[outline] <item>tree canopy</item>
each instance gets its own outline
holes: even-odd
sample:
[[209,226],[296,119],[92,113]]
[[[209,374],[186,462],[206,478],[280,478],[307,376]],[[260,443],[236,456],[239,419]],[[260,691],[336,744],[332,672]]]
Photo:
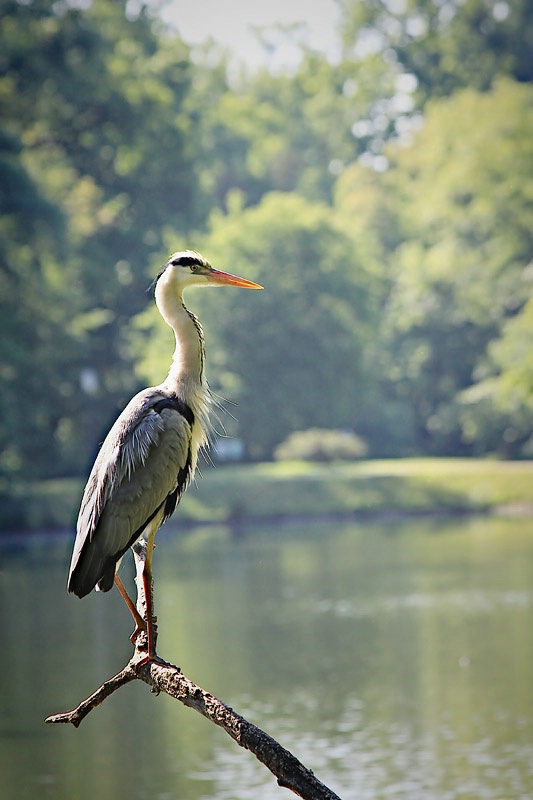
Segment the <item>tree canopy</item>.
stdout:
[[214,264],[259,280],[267,291],[251,298],[238,292],[205,292],[189,298],[207,328],[209,378],[216,393],[239,405],[220,421],[231,434],[241,436],[250,458],[268,458],[292,432],[311,428],[352,431],[366,442],[369,455],[498,453],[514,457],[532,453],[531,331],[533,152],[533,15],[530,3],[472,0],[463,3],[342,1],[341,58],[336,63],[302,45],[300,65],[291,73],[246,70],[231,78],[225,55],[208,46],[193,60],[187,43],[164,28],[149,5],[99,0],[79,5],[41,0],[1,0],[0,55],[0,316],[1,482],[83,473],[109,420],[145,380],[161,381],[169,363],[173,340],[156,319],[147,287],[169,252],[187,246],[202,250]]

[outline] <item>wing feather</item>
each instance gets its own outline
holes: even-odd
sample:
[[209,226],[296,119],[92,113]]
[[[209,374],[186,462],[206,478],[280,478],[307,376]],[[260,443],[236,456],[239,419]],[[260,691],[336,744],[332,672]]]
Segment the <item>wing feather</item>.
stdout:
[[175,398],[166,396],[159,389],[148,389],[136,395],[119,417],[103,443],[88,480],[81,504],[67,590],[84,597],[98,582],[103,590],[111,588],[116,563],[131,544],[139,538],[147,523],[160,516],[159,524],[172,512],[191,479],[196,457],[191,447],[194,416],[188,407]]

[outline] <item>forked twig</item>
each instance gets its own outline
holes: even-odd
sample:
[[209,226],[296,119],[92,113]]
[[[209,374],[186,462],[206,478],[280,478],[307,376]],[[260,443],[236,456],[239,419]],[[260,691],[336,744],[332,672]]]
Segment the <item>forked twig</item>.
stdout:
[[85,717],[95,708],[100,705],[103,701],[118,689],[124,685],[140,677],[130,661],[121,671],[111,678],[103,683],[95,692],[85,699],[73,710],[52,715],[45,719],[45,723],[70,723],[77,728]]

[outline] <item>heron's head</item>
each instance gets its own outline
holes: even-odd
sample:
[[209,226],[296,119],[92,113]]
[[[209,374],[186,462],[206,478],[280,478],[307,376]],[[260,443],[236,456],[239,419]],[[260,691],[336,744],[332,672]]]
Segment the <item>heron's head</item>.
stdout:
[[188,250],[174,253],[165,265],[156,280],[156,298],[159,291],[170,292],[180,296],[184,289],[190,286],[219,285],[228,285],[252,289],[262,289],[263,287],[256,283],[229,273],[214,269],[202,255],[195,251]]

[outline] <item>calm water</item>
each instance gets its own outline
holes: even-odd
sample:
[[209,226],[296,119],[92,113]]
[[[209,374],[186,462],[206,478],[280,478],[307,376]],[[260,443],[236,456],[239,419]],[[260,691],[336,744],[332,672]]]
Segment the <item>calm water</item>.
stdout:
[[[533,521],[476,518],[466,521],[323,525],[251,530],[236,538],[227,529],[200,529],[182,537],[161,531],[155,557],[156,601],[160,624],[159,653],[180,665],[186,674],[275,736],[345,800],[531,800],[533,793]],[[116,592],[78,600],[64,593],[70,542],[65,538],[40,536],[0,542],[0,589],[3,676],[0,682],[0,795],[3,800],[142,800],[229,800],[291,797],[255,759],[197,714],[164,696],[155,697],[140,681],[123,688],[85,720],[79,729],[44,726],[44,716],[71,707],[124,665],[130,652],[131,619]]]

